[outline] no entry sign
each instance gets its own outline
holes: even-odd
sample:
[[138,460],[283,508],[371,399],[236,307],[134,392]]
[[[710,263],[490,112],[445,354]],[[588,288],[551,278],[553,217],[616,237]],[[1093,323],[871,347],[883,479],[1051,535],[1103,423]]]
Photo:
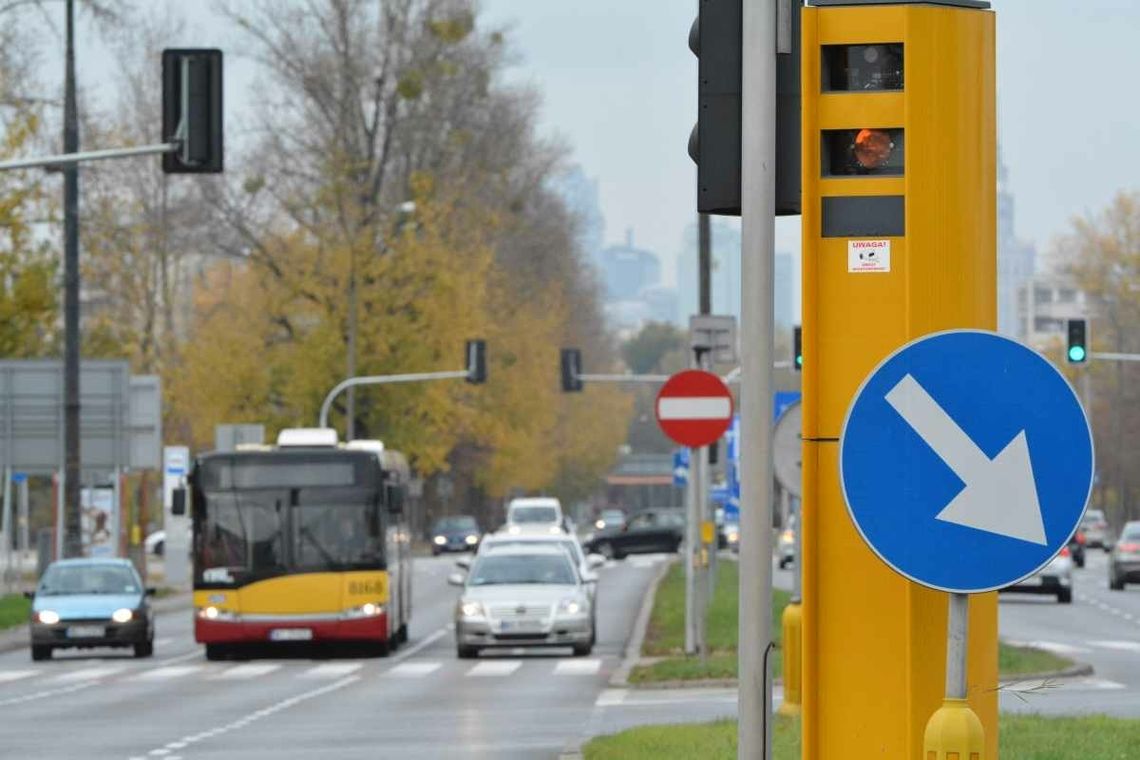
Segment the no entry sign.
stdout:
[[656,418],[664,434],[680,445],[691,447],[700,447],[710,445],[722,436],[730,426],[733,414],[733,401],[729,388],[716,374],[698,370],[686,370],[672,376],[661,389],[656,399]]

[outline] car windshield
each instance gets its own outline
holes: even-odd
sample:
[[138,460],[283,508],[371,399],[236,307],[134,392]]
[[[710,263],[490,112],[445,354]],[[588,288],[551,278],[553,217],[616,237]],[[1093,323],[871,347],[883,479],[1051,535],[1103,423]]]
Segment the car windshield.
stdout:
[[139,593],[140,589],[138,581],[131,569],[124,566],[123,565],[57,565],[49,567],[42,578],[37,591],[38,595],[51,596],[89,594],[122,594]]
[[434,532],[438,533],[449,532],[461,532],[466,531],[473,532],[477,531],[477,525],[475,519],[469,516],[457,516],[453,517],[442,518],[436,522]]
[[1140,524],[1135,525],[1126,525],[1122,532],[1121,539],[1132,541],[1140,540]]
[[1097,523],[1105,521],[1104,514],[1101,510],[1088,510],[1083,519],[1083,523]]
[[549,506],[519,506],[512,509],[510,515],[511,522],[516,523],[555,523],[559,520],[556,508]]
[[684,516],[678,512],[676,513],[663,512],[658,514],[658,524],[675,527],[684,525]]
[[624,521],[624,515],[621,511],[613,510],[602,511],[601,518],[604,522],[611,523],[618,523]]
[[470,586],[528,584],[574,585],[576,581],[574,570],[566,556],[554,554],[492,554],[481,558],[472,570],[469,582]]

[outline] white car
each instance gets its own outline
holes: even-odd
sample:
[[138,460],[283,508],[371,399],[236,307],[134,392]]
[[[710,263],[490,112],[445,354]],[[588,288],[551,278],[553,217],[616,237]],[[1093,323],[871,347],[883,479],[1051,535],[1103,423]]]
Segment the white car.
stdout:
[[144,546],[146,554],[152,554],[158,556],[163,556],[165,545],[165,530],[158,530],[148,535],[144,541]]
[[1057,555],[1040,571],[1014,585],[1000,589],[1001,592],[1029,593],[1036,594],[1055,595],[1059,603],[1067,604],[1072,602],[1072,578],[1073,562],[1068,547],[1063,547]]
[[508,504],[507,515],[507,529],[517,533],[522,531],[545,530],[552,533],[568,532],[560,501],[552,497],[529,497],[512,499]]
[[[508,531],[485,536],[478,550],[477,556],[493,551],[504,550],[516,547],[539,546],[554,546],[564,550],[577,567],[579,575],[592,597],[596,594],[597,575],[595,571],[605,563],[605,558],[597,554],[586,554],[576,536],[572,534],[526,533],[512,533]],[[475,558],[463,556],[456,564],[465,569],[469,569]]]

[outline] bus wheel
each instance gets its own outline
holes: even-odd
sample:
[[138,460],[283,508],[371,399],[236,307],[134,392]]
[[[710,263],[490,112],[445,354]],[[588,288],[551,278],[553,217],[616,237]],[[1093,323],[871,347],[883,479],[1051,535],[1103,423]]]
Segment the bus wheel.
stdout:
[[205,653],[207,660],[214,661],[218,661],[228,659],[232,653],[228,646],[220,644],[205,644]]
[[371,645],[370,650],[372,655],[378,657],[388,657],[392,649],[391,642],[388,640],[384,640],[375,642]]

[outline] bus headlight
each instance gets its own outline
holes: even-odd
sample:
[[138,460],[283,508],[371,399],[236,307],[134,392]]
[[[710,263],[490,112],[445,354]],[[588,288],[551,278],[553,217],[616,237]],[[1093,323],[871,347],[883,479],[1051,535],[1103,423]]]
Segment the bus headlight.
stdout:
[[133,617],[133,611],[127,608],[121,608],[114,611],[111,616],[112,620],[117,623],[128,623]]
[[201,619],[211,621],[234,621],[238,619],[238,615],[231,611],[221,609],[211,605],[197,610],[197,616]]
[[356,619],[376,617],[385,613],[386,609],[383,604],[369,602],[361,605],[350,608],[344,611],[344,616],[349,619]]

